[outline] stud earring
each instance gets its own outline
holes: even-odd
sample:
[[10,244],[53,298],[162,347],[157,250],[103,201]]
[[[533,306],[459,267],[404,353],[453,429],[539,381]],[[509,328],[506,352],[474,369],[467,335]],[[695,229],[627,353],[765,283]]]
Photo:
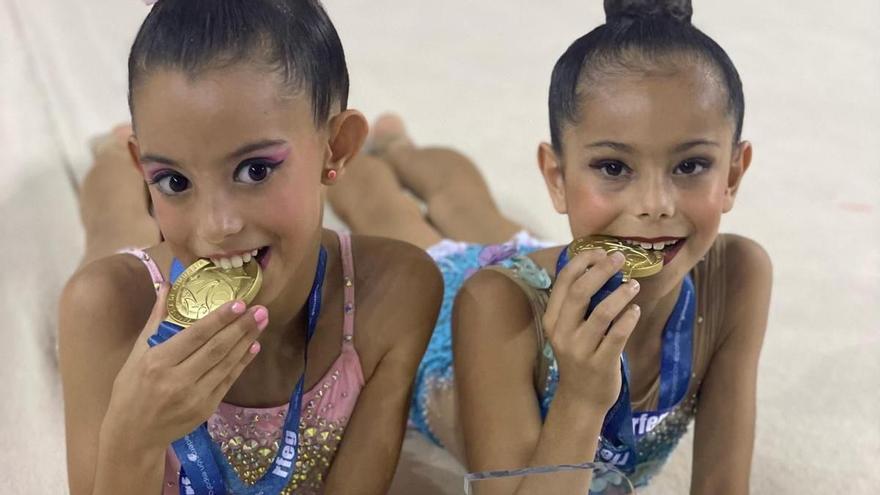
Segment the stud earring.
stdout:
[[332,169],[328,171],[326,175],[328,180],[333,181],[336,179],[337,175],[337,171]]

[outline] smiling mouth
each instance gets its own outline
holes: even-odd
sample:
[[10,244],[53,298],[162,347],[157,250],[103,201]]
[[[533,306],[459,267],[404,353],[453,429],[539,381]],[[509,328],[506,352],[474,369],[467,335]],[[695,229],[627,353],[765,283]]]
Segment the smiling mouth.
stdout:
[[617,237],[622,243],[657,253],[663,256],[664,265],[668,265],[677,254],[685,243],[687,239],[686,237],[673,237],[647,238],[631,237],[631,238]]
[[222,269],[227,270],[234,268],[239,268],[250,262],[254,261],[260,264],[261,268],[265,269],[268,262],[268,256],[270,249],[269,245],[260,248],[226,257],[212,257],[208,258],[214,265]]
[[627,238],[619,237],[618,239],[625,244],[641,248],[650,251],[664,252],[664,253],[672,250],[679,246],[687,238],[678,238],[670,237],[650,239],[642,238]]

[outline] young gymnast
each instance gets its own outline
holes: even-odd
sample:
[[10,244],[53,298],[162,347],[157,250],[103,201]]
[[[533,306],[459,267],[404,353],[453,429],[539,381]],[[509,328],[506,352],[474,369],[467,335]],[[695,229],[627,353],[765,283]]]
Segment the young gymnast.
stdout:
[[[68,281],[60,305],[60,358],[64,392],[69,480],[71,494],[284,493],[382,494],[388,490],[403,439],[413,378],[441,304],[442,278],[426,253],[401,241],[332,232],[322,228],[323,199],[367,137],[367,123],[359,112],[347,108],[348,75],[342,47],[333,25],[317,0],[158,0],[141,27],[128,60],[133,129],[122,127],[95,143],[96,163],[80,190],[87,249],[84,266]],[[148,345],[165,317],[170,282],[184,266],[208,260],[221,271],[259,266],[263,285],[252,302],[232,300],[158,345]],[[144,181],[148,184],[152,219],[143,195]],[[124,246],[152,246],[114,254]]]
[[[695,417],[692,494],[747,493],[753,444],[757,366],[766,325],[771,286],[771,267],[768,255],[757,243],[742,236],[718,233],[721,214],[730,211],[753,154],[751,144],[741,139],[744,102],[739,74],[722,48],[690,23],[692,8],[688,1],[605,1],[607,22],[575,41],[559,59],[552,74],[549,101],[551,142],[539,145],[539,167],[556,211],[568,217],[573,239],[601,235],[654,252],[665,263],[659,274],[624,283],[584,318],[590,298],[624,265],[623,257],[600,250],[585,250],[556,273],[563,245],[547,248],[498,211],[475,167],[463,156],[449,149],[420,148],[409,139],[399,117],[383,117],[374,125],[373,155],[360,157],[328,199],[352,231],[405,239],[427,250],[443,272],[446,290],[438,324],[419,370],[410,421],[428,437],[457,455],[471,472],[601,460],[624,470],[636,485],[644,485],[658,471]],[[588,474],[502,480],[486,485],[481,493],[585,493]],[[625,354],[626,377],[621,368],[621,353]]]

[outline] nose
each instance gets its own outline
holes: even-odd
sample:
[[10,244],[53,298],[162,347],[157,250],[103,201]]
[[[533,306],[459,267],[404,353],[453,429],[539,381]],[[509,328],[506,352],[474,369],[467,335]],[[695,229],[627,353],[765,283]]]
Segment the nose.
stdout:
[[675,213],[675,193],[673,185],[668,178],[658,173],[657,175],[644,177],[640,184],[638,201],[636,202],[637,214],[641,219],[656,220],[672,217]]
[[214,194],[201,201],[197,209],[198,217],[197,232],[204,241],[218,246],[229,237],[239,233],[243,229],[244,221],[234,202],[224,194]]

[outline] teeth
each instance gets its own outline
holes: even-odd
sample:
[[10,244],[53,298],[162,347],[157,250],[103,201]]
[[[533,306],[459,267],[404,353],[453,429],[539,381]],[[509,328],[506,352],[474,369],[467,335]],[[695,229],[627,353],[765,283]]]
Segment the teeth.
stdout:
[[214,265],[227,270],[233,268],[239,268],[253,260],[256,256],[259,250],[253,250],[253,251],[239,255],[234,255],[227,258],[210,258],[210,260]]
[[663,250],[667,247],[671,246],[677,243],[677,240],[673,240],[657,242],[652,243],[646,242],[637,241],[629,239],[621,239],[622,243],[629,245],[639,247],[646,250],[654,250],[659,251]]

